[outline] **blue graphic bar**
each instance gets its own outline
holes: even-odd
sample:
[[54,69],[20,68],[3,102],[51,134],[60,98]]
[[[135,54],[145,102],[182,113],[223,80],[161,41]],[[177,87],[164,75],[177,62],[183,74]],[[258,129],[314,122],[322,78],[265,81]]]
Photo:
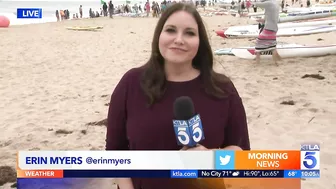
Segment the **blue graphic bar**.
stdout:
[[301,170],[285,170],[284,173],[284,178],[301,178]]
[[320,170],[302,170],[301,173],[301,178],[320,178]]
[[127,177],[138,178],[284,178],[284,170],[64,170],[63,174],[64,178],[123,178]]
[[42,17],[42,9],[40,8],[17,8],[17,18],[20,19],[41,19]]
[[[129,177],[134,178],[320,178],[320,170],[63,170],[63,178],[125,178]],[[42,179],[40,178],[26,178],[29,179]]]
[[169,178],[198,178],[198,170],[172,170],[171,173],[171,177]]
[[282,170],[200,170],[198,175],[199,177],[197,178],[284,178],[284,171]]

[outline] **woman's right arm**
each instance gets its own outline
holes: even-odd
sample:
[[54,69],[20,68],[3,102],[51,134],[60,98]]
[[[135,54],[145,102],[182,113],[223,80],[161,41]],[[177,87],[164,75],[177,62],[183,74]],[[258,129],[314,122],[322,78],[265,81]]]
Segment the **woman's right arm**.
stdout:
[[[109,107],[107,122],[108,123],[107,127],[106,142],[106,150],[128,150],[129,147],[126,130],[126,123],[127,113],[126,108],[127,96],[127,92],[129,76],[129,72],[124,75],[115,88],[111,96]],[[120,189],[134,189],[131,178],[118,178],[116,180]]]

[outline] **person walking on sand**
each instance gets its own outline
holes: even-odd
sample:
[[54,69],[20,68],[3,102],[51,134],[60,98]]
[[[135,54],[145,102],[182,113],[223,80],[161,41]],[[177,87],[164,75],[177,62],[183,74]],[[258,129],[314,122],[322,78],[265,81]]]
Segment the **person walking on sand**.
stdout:
[[57,9],[56,11],[55,15],[56,13],[57,22],[61,21],[60,20],[60,17],[59,12]]
[[241,8],[242,8],[241,4],[241,0],[238,0],[238,2],[237,6],[238,10],[237,11],[239,16],[241,16],[242,12]]
[[259,7],[265,9],[264,25],[261,29],[260,33],[257,39],[255,50],[256,54],[256,62],[259,63],[260,61],[260,54],[265,51],[269,51],[272,50],[272,56],[275,63],[277,66],[277,61],[281,59],[276,49],[277,42],[276,37],[276,35],[278,30],[279,10],[279,6],[276,0],[262,0],[259,2],[255,2],[254,4]]
[[112,18],[113,18],[114,8],[114,6],[111,0],[109,3],[108,9],[109,11],[109,17]]
[[66,9],[66,19],[70,19],[70,13],[68,9]]
[[310,4],[310,0],[307,0],[306,2],[307,8],[309,8],[311,3]]
[[64,20],[65,19],[65,15],[64,10],[60,10],[60,16],[61,20]]
[[150,13],[151,8],[150,5],[149,0],[147,0],[146,5],[145,3],[145,8],[147,15],[148,18]]
[[252,1],[248,0],[246,2],[246,7],[248,14],[249,12],[249,10],[251,6],[251,2]]
[[104,2],[103,7],[103,16],[106,17],[107,15],[107,7],[108,9],[106,2]]
[[282,0],[281,3],[281,12],[284,12],[285,3],[284,0]]
[[83,14],[82,10],[82,6],[81,4],[79,8],[80,18],[82,18]]
[[[254,11],[255,14],[257,11],[257,7],[254,2],[253,4],[252,2],[252,7]],[[253,1],[256,2],[256,0]]]

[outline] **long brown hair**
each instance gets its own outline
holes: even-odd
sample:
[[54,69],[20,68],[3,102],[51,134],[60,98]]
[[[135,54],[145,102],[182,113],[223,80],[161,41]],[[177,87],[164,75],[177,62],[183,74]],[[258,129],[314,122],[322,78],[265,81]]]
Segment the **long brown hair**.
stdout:
[[141,87],[145,94],[149,100],[149,105],[152,105],[162,97],[165,91],[166,87],[166,77],[164,69],[164,59],[161,54],[159,50],[159,38],[162,31],[164,25],[168,18],[174,13],[178,11],[185,11],[192,15],[196,21],[198,26],[199,36],[199,48],[197,53],[192,62],[193,68],[200,70],[201,75],[201,79],[206,93],[213,96],[213,97],[222,98],[227,96],[225,91],[219,86],[222,83],[229,81],[229,80],[225,75],[217,73],[213,70],[213,57],[211,48],[204,24],[201,17],[195,8],[191,5],[186,4],[182,3],[176,3],[165,10],[161,16],[156,26],[152,42],[152,52],[149,60],[144,66],[145,69],[142,76],[141,81]]

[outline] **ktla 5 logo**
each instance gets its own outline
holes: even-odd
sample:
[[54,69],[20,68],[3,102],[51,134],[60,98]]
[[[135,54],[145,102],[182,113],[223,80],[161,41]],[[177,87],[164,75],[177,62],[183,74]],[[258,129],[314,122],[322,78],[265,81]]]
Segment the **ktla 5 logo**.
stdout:
[[174,120],[174,127],[176,136],[178,140],[178,143],[183,145],[192,146],[198,143],[202,140],[204,139],[204,137],[202,125],[199,114],[197,115],[192,118],[188,120]]
[[318,151],[301,151],[301,170],[312,170],[312,169],[316,170],[320,169],[320,152]]

